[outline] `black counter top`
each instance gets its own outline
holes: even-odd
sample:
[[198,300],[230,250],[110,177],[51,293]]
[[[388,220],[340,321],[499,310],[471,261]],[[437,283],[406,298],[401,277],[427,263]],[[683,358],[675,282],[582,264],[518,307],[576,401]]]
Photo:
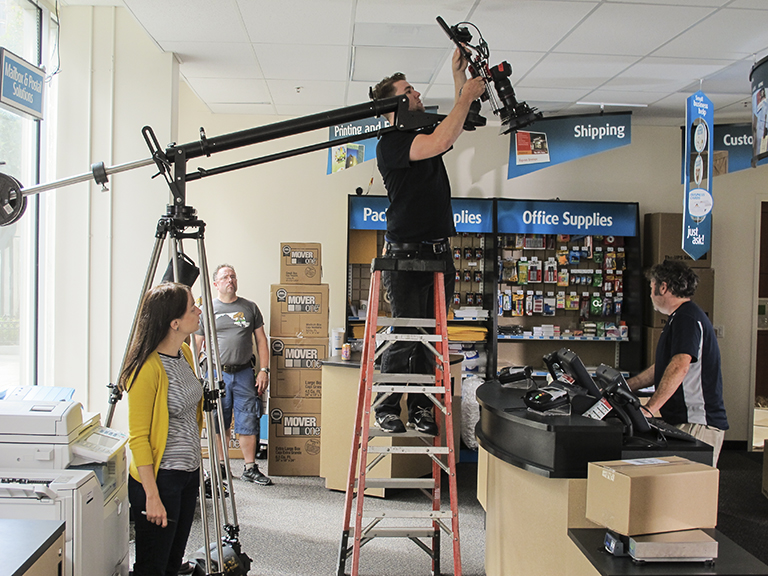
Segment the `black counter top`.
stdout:
[[502,387],[496,380],[481,385],[477,391],[477,399],[481,409],[476,432],[479,444],[487,451],[505,462],[543,476],[554,478],[586,478],[588,462],[647,457],[658,457],[674,455],[709,464],[712,460],[712,448],[701,442],[669,441],[663,449],[643,441],[625,440],[622,426],[619,421],[611,418],[601,421],[577,415],[546,415],[528,409],[522,400],[526,390]]

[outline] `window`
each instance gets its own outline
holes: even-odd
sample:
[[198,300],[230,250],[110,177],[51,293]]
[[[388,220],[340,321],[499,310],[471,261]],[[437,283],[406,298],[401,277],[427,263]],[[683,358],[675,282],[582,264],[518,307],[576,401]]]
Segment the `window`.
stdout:
[[[0,389],[21,385],[36,385],[37,345],[37,293],[38,197],[32,195],[27,197],[26,213],[12,225],[0,227]],[[28,119],[8,110],[0,108],[0,171],[17,179],[25,188],[39,183],[43,171],[41,165],[44,122]],[[43,41],[43,31],[55,30],[55,25],[43,27],[44,10],[28,0],[0,0],[0,46],[36,65],[43,65],[42,46],[50,44]]]

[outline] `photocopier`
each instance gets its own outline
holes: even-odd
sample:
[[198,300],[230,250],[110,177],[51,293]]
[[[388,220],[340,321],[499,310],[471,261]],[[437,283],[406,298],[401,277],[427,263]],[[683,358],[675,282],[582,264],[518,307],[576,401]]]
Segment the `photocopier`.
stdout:
[[126,445],[127,435],[100,425],[100,415],[84,413],[82,404],[69,400],[14,400],[12,394],[0,402],[0,517],[15,519],[46,519],[66,521],[65,576],[129,576],[129,510],[127,488]]

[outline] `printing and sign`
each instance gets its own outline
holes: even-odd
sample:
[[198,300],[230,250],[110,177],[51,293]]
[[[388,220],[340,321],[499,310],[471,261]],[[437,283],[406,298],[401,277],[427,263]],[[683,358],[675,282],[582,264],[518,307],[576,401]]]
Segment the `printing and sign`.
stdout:
[[28,118],[43,119],[44,71],[21,58],[4,48],[0,48],[0,61],[2,65],[2,74],[0,78],[0,104],[4,108]]
[[[361,137],[362,139],[358,141],[331,146],[328,150],[327,175],[333,173],[350,168],[365,161],[376,159],[377,134],[378,130],[390,126],[389,122],[382,117],[376,117],[350,122],[329,127],[329,142],[351,137]],[[365,134],[371,135],[366,139]]]
[[[492,233],[494,228],[493,215],[493,199],[480,199],[454,198],[451,200],[454,216],[454,223],[458,233]],[[389,199],[385,196],[349,196],[349,229],[354,230],[386,230],[386,211],[389,206]]]
[[688,98],[686,109],[684,169],[684,198],[682,248],[692,259],[697,260],[709,251],[711,243],[711,213],[713,206],[713,199],[711,191],[713,166],[713,125],[714,105],[703,92],[699,91]]
[[524,201],[499,199],[497,203],[498,234],[560,234],[616,236],[637,236],[637,205],[632,203],[576,202],[552,201]]
[[535,131],[520,130],[511,134],[508,170],[508,179],[530,173],[557,164],[631,144],[631,113],[611,113],[609,114],[569,116],[538,120],[535,124]]

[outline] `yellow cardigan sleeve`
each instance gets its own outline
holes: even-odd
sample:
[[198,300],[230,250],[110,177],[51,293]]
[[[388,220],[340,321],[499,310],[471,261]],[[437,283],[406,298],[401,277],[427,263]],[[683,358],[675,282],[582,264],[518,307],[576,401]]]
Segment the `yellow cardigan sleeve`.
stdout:
[[131,468],[152,464],[156,472],[165,447],[168,430],[168,419],[167,398],[168,380],[157,353],[153,353],[141,368],[128,392],[129,406],[129,445],[132,455]]

